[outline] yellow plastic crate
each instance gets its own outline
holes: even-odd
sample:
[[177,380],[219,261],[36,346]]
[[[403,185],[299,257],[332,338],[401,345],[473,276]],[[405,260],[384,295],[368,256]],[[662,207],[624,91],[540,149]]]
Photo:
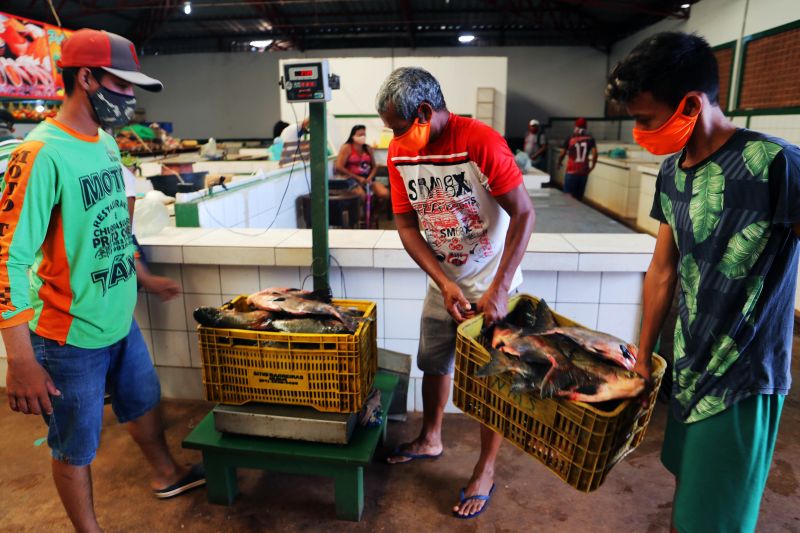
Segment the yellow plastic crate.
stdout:
[[[233,405],[240,405],[250,402],[260,402],[311,406],[319,411],[347,413],[360,410],[372,386],[377,367],[377,339],[376,304],[368,301],[352,300],[333,300],[334,305],[358,310],[369,320],[360,323],[354,334],[294,334],[204,327],[198,326],[206,400]],[[238,296],[227,307],[247,311],[246,296]]]
[[[505,375],[483,378],[474,376],[478,369],[490,361],[490,355],[480,335],[484,318],[480,315],[461,324],[458,329],[454,382],[454,404],[468,415],[491,428],[516,446],[541,462],[568,484],[583,492],[593,491],[601,485],[611,468],[625,456],[636,448],[643,439],[655,404],[658,391],[667,363],[658,355],[653,355],[653,385],[648,408],[644,408],[639,400],[624,400],[612,412],[604,411],[591,404],[560,399],[540,399],[528,394],[510,392],[512,379]],[[509,300],[509,309],[513,310],[522,299],[528,299],[538,303],[538,299],[527,295],[517,295]],[[556,322],[563,326],[580,325],[555,313]]]

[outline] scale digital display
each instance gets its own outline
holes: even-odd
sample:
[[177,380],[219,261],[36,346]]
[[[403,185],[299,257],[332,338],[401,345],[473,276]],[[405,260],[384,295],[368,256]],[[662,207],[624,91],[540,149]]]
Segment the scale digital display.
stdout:
[[289,74],[288,78],[290,81],[301,80],[308,80],[315,79],[319,77],[319,71],[317,67],[294,67],[289,69]]
[[296,60],[283,63],[283,86],[286,92],[287,101],[294,102],[322,102],[331,100],[331,89],[329,83],[329,74],[327,60]]

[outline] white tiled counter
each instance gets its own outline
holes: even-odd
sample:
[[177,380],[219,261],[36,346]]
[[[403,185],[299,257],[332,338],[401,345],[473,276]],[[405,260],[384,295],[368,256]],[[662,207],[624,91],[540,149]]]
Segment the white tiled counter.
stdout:
[[604,156],[600,156],[596,167],[589,177],[584,197],[590,202],[598,205],[623,218],[636,218],[638,214],[642,174],[640,169],[648,167],[659,168],[657,163],[635,159],[615,159]]
[[[183,293],[173,301],[163,304],[156,297],[141,293],[136,315],[151,351],[161,379],[164,396],[175,398],[202,398],[201,363],[192,311],[198,306],[219,305],[236,295],[274,286],[311,288],[311,230],[285,230],[178,228],[166,228],[160,235],[141,240],[153,271],[181,282]],[[632,341],[638,339],[643,275],[650,261],[655,241],[651,236],[637,234],[533,234],[522,264],[525,280],[520,291],[545,298],[557,311],[590,327],[600,329]],[[380,346],[416,356],[420,319],[427,281],[424,274],[405,252],[396,231],[370,230],[331,230],[329,238],[332,258],[330,280],[335,296],[376,301],[378,308],[378,334]],[[421,410],[421,374],[413,364],[411,384],[414,393],[409,395],[409,410]]]
[[656,178],[658,174],[658,167],[650,165],[641,165],[636,167],[640,175],[640,181],[641,185],[640,189],[639,204],[637,210],[637,214],[636,223],[639,229],[655,236],[658,232],[659,222],[649,216],[650,215],[656,188]]

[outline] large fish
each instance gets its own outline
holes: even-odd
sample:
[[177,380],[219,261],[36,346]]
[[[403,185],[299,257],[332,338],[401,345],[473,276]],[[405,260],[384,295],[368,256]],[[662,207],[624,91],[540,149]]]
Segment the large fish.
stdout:
[[273,315],[267,311],[259,310],[244,312],[233,310],[220,309],[215,307],[200,307],[194,310],[193,316],[200,325],[207,327],[234,329],[245,329],[261,331],[268,331],[272,330],[272,321]]
[[290,333],[305,333],[328,334],[345,334],[350,333],[347,327],[341,322],[335,319],[328,319],[321,317],[316,318],[301,318],[279,319],[272,320],[272,327],[278,331]]
[[569,355],[573,364],[598,378],[595,383],[582,386],[573,390],[568,390],[558,393],[559,396],[575,401],[594,403],[617,399],[633,398],[640,395],[645,390],[646,382],[642,377],[631,371],[599,361],[595,356],[581,348],[577,348]]
[[564,349],[557,339],[527,334],[525,330],[507,324],[495,325],[492,343],[492,348],[520,358],[522,362],[532,365],[541,365],[547,370],[535,386],[539,391],[540,397],[545,398],[552,397],[560,391],[569,390],[593,383],[596,379],[571,363],[564,353]]
[[313,315],[334,317],[344,324],[349,332],[355,332],[358,326],[358,321],[340,310],[329,302],[329,290],[323,293],[302,291],[295,289],[267,289],[248,296],[247,303],[255,308],[276,313],[283,313],[294,316],[309,316]]
[[543,332],[542,335],[559,335],[569,339],[579,346],[595,354],[628,370],[634,367],[638,353],[637,347],[609,334],[575,326],[577,327],[556,327]]

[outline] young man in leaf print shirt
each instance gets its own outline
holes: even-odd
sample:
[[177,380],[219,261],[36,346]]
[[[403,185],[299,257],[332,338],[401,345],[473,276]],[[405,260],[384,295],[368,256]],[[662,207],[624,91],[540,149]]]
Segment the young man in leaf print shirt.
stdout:
[[661,460],[677,478],[672,520],[674,532],[755,531],[758,512],[772,457],[784,396],[789,392],[794,299],[800,225],[800,149],[784,141],[732,125],[718,105],[718,66],[708,43],[699,36],[680,33],[661,33],[645,40],[611,71],[606,96],[625,105],[635,120],[634,139],[653,154],[675,154],[665,159],[659,172],[651,215],[661,222],[654,256],[645,279],[643,320],[637,371],[649,378],[652,350],[671,303],[676,281],[680,292],[678,321],[676,325],[671,405]]

